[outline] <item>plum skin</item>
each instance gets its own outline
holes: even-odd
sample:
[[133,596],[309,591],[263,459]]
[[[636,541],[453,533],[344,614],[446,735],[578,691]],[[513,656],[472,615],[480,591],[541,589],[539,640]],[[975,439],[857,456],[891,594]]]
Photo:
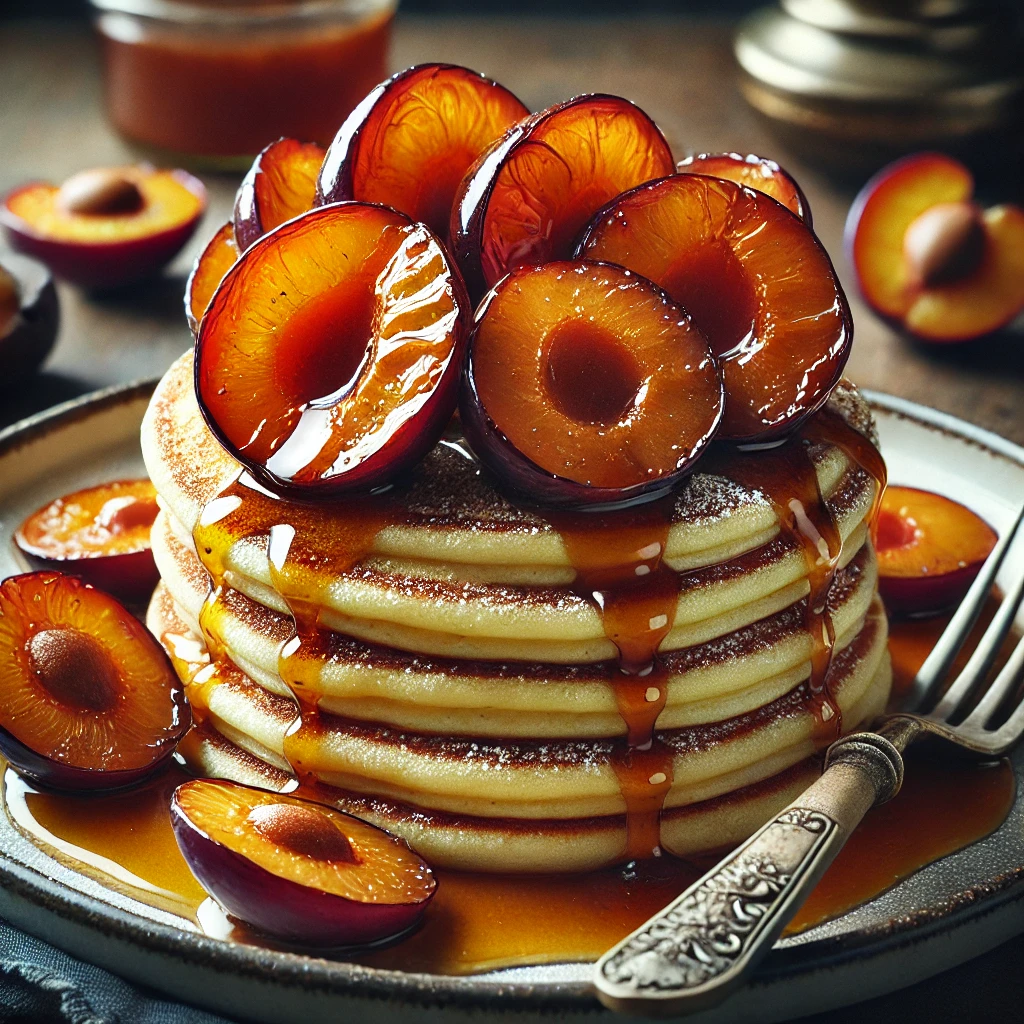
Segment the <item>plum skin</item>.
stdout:
[[[152,276],[173,258],[191,238],[205,214],[207,203],[205,186],[195,177],[185,172],[176,172],[182,184],[201,199],[200,208],[192,218],[180,224],[144,237],[110,242],[77,242],[52,238],[35,232],[29,223],[11,213],[5,201],[0,204],[0,222],[13,248],[47,265],[55,276],[84,288],[99,290],[117,288]],[[36,187],[37,183],[30,183],[9,194],[8,198],[25,189]]]
[[184,858],[200,883],[228,913],[264,933],[296,944],[328,947],[357,946],[399,934],[411,928],[422,915],[433,896],[433,891],[423,902],[406,904],[361,903],[277,876],[213,839],[195,825],[182,810],[175,794],[171,803],[171,821],[176,841]]
[[929,576],[909,577],[886,576],[879,573],[878,589],[887,610],[891,614],[902,616],[923,616],[937,614],[957,607],[983,566],[984,559],[947,573]]
[[34,750],[4,728],[0,726],[0,753],[18,773],[36,783],[52,789],[73,792],[103,791],[107,792],[133,787],[157,773],[166,766],[173,755],[176,744],[191,726],[192,715],[182,689],[175,688],[173,695],[179,718],[177,734],[162,755],[149,764],[137,768],[113,771],[94,768],[85,768],[64,764]]
[[[719,374],[720,402],[718,416],[709,434],[681,468],[654,480],[623,488],[593,487],[551,474],[518,451],[489,417],[476,387],[473,370],[473,338],[471,334],[465,359],[459,403],[459,416],[466,441],[483,464],[501,481],[521,495],[539,504],[570,510],[609,511],[631,507],[667,496],[692,472],[723,421],[725,404],[724,384]],[[483,299],[476,313],[477,323],[481,321],[503,282],[499,282]]]
[[16,279],[21,290],[21,305],[19,315],[12,328],[0,338],[0,365],[4,368],[0,391],[26,380],[44,361],[53,349],[59,329],[60,319],[59,300],[51,274],[40,262],[16,254],[8,254],[3,257],[4,268]]
[[130,603],[141,604],[149,599],[160,578],[151,549],[145,548],[139,550],[110,555],[97,555],[88,557],[60,559],[41,556],[16,541],[20,550],[33,565],[38,568],[78,576],[98,589],[112,594]]

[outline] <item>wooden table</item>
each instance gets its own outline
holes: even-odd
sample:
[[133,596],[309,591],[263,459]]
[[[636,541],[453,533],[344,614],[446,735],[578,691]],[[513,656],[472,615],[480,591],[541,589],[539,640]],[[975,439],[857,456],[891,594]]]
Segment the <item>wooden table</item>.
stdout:
[[[1021,380],[1024,375],[1024,336],[1010,332],[965,346],[929,347],[906,341],[870,313],[856,295],[841,243],[843,223],[858,182],[839,183],[783,151],[741,99],[735,87],[729,24],[708,19],[582,20],[414,17],[400,16],[391,60],[395,68],[426,60],[455,61],[484,71],[513,89],[533,110],[581,91],[604,91],[626,95],[644,107],[665,131],[678,157],[700,151],[756,152],[777,158],[799,178],[813,207],[815,228],[832,256],[849,293],[858,335],[847,373],[860,384],[932,405],[1024,444]],[[79,23],[37,22],[0,26],[0,193],[31,178],[61,180],[80,168],[129,161],[137,155],[109,129],[102,116],[98,67],[90,33]],[[64,399],[107,384],[157,374],[191,343],[182,308],[183,283],[195,254],[230,213],[237,177],[204,175],[210,190],[210,211],[197,236],[164,277],[127,295],[92,297],[62,285],[63,326],[57,348],[40,377],[11,395],[0,394],[0,426]],[[852,1024],[863,1019],[905,1021],[908,1015],[933,1022],[972,1019],[983,1012],[993,1021],[1020,1019],[1015,983],[1024,954],[1024,938],[930,982],[859,1007],[829,1015],[830,1024]]]

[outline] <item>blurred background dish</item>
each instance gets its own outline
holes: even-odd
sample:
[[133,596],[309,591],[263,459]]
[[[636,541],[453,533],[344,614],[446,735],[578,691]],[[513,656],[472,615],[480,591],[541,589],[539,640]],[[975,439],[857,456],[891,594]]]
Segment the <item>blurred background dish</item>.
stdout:
[[89,0],[96,13],[96,27],[102,46],[107,114],[119,132],[132,141],[208,165],[243,166],[266,145],[283,135],[328,145],[337,128],[362,96],[386,75],[388,48],[397,0],[284,0],[277,2],[224,3],[208,0]]

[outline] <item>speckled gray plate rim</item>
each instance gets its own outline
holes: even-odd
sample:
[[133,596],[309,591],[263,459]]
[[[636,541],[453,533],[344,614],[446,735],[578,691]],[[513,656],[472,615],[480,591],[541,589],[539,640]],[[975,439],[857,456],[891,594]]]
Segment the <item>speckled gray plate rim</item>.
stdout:
[[[5,815],[0,815],[0,911],[18,926],[130,977],[172,991],[175,969],[195,968],[212,979],[233,979],[235,1001],[247,982],[258,982],[248,1014],[270,1020],[272,1000],[261,1010],[256,993],[272,989],[299,1007],[316,995],[333,1012],[367,1001],[420,1008],[429,1020],[432,1009],[524,1017],[602,1013],[589,991],[587,964],[560,964],[510,969],[477,976],[454,977],[385,970],[208,937],[172,914],[159,911],[75,869],[26,838]],[[834,920],[780,942],[765,961],[751,985],[721,1008],[694,1020],[767,1020],[825,1009],[899,987],[978,954],[1024,928],[1024,799],[1021,793],[1002,827],[984,840],[924,868],[875,899]],[[9,538],[23,516],[52,496],[93,481],[143,473],[136,430],[154,381],[141,381],[99,391],[65,403],[0,431],[0,577],[21,570]],[[930,487],[965,501],[1001,531],[1024,496],[1024,448],[956,418],[898,398],[867,391],[876,413],[892,481]],[[140,962],[109,962],[110,954],[81,940],[90,933],[139,951]],[[226,997],[205,988],[187,997],[222,1010]],[[1001,579],[1024,571],[1024,551],[1010,560]],[[1024,755],[1019,750],[1013,761],[1019,780],[1024,777]],[[92,420],[99,431],[70,433],[76,425]],[[156,974],[142,960],[152,953],[161,965]],[[4,466],[14,466],[16,480],[5,479]]]

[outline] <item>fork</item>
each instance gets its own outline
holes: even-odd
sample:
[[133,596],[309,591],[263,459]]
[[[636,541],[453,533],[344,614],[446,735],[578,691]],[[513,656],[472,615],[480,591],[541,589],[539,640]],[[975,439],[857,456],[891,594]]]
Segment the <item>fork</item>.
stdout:
[[827,749],[823,774],[799,797],[670,904],[608,952],[596,963],[593,984],[599,1000],[610,1009],[653,1017],[681,1015],[713,1007],[743,983],[762,956],[766,954],[869,809],[894,797],[901,787],[904,768],[902,754],[919,736],[932,735],[987,758],[1007,754],[1024,732],[1024,702],[1014,690],[1024,667],[1024,640],[1020,641],[987,690],[981,690],[1024,598],[1024,575],[1011,587],[966,665],[945,691],[941,687],[990,593],[997,573],[1024,520],[1024,508],[1011,529],[1001,538],[914,680],[904,708],[877,721],[873,729],[843,736]]

